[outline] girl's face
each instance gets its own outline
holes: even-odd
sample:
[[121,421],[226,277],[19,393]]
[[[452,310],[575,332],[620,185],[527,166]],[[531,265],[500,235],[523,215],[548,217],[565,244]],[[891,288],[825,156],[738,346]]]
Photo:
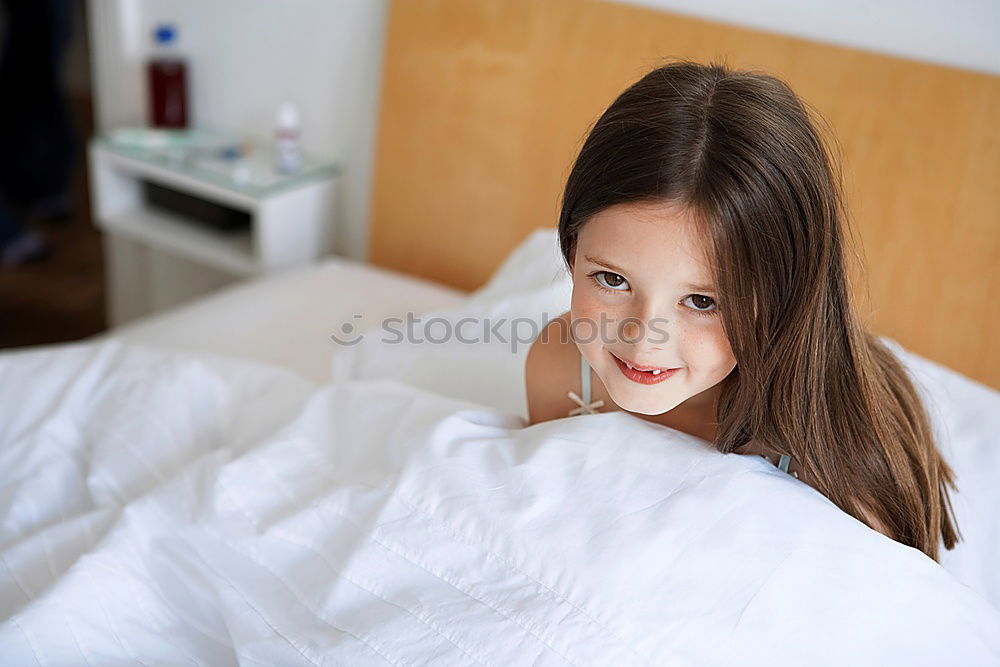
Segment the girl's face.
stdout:
[[707,250],[688,211],[667,203],[632,203],[613,206],[594,215],[579,232],[572,269],[573,287],[571,307],[572,333],[581,352],[605,385],[613,401],[624,410],[647,415],[661,414],[696,396],[689,406],[710,407],[715,393],[708,391],[722,381],[736,365],[718,310],[719,296],[712,285]]

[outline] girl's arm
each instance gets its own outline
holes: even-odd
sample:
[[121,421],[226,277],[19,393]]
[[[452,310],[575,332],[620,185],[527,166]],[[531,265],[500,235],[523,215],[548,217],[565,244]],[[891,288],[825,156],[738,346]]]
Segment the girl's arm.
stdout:
[[[564,333],[568,331],[569,314],[566,313],[548,324],[532,344],[526,359],[525,378],[529,425],[544,421],[566,417],[573,406],[566,395],[569,390],[580,390],[572,384],[574,378],[570,372],[567,361],[568,353],[578,355],[578,349],[573,341]],[[579,374],[575,373],[576,382],[579,383]]]

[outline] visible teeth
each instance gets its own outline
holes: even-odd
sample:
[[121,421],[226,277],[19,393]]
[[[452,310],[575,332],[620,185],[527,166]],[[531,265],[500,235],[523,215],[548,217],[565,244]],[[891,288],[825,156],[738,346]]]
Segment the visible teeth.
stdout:
[[[655,376],[660,374],[665,371],[659,370],[641,370],[638,372],[650,373]],[[638,370],[630,363],[626,361],[625,363],[629,370]]]

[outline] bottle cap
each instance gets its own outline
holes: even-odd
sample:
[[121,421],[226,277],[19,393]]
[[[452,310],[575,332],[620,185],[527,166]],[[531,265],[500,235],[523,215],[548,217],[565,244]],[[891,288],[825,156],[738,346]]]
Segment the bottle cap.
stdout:
[[159,24],[154,31],[154,38],[157,44],[166,45],[173,43],[175,41],[177,33],[176,27],[170,24]]
[[284,103],[278,109],[276,117],[276,123],[278,127],[285,128],[297,128],[300,123],[300,117],[298,109],[293,103]]

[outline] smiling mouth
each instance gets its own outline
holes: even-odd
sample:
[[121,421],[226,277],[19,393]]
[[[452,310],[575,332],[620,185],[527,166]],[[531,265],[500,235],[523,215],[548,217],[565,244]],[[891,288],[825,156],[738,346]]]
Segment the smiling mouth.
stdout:
[[611,353],[613,357],[622,362],[627,366],[636,370],[644,372],[649,371],[660,371],[662,372],[672,370],[679,370],[679,368],[648,366],[638,364],[630,360],[619,357]]
[[659,383],[677,373],[681,368],[671,368],[639,365],[633,363],[629,360],[624,360],[609,352],[624,376],[637,383],[646,385]]

